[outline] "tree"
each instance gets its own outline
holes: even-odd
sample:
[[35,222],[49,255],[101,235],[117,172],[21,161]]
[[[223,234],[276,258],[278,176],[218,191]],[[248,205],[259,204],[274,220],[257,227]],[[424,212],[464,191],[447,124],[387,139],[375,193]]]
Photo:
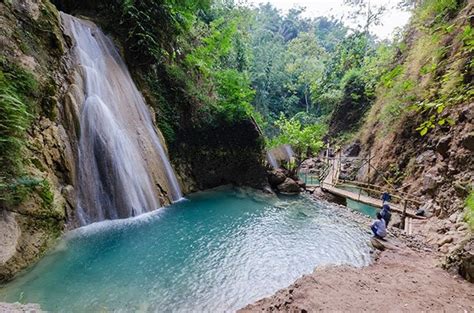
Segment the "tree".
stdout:
[[291,41],[288,47],[286,70],[293,79],[293,80],[288,83],[288,89],[294,92],[299,92],[303,95],[306,112],[309,112],[312,92],[316,90],[322,79],[322,75],[324,68],[324,58],[325,60],[324,50],[318,45],[314,33],[301,33],[298,37]]
[[346,4],[352,7],[354,11],[351,12],[350,17],[356,24],[359,31],[363,30],[365,34],[370,34],[370,27],[373,25],[379,25],[381,21],[381,18],[387,9],[385,5],[378,5],[374,3],[376,1],[366,0],[344,0],[345,4]]
[[327,130],[326,126],[321,123],[316,123],[303,126],[300,121],[296,118],[287,119],[282,113],[279,118],[275,123],[275,125],[280,132],[278,136],[274,138],[269,142],[269,146],[273,147],[288,144],[292,147],[298,159],[302,160],[312,154],[318,153],[324,144],[322,139]]

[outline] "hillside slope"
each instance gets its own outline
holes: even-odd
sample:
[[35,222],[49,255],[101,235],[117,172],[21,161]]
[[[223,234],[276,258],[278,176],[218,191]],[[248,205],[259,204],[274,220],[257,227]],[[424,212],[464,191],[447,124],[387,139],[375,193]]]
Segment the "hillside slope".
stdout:
[[[474,34],[472,26],[474,15],[473,1],[428,1],[421,4],[416,10],[394,62],[392,70],[382,77],[382,83],[378,89],[375,103],[368,114],[358,136],[362,144],[364,155],[372,155],[371,164],[381,172],[371,171],[369,179],[372,183],[384,186],[390,184],[428,206],[428,216],[434,216],[430,230],[435,233],[428,236],[431,243],[437,243],[440,250],[445,253],[472,255],[472,234],[464,222],[465,200],[473,189],[474,169],[474,126],[473,69]],[[360,172],[359,180],[366,179],[366,172]],[[456,257],[448,257],[448,264],[455,259],[460,263]],[[446,237],[450,237],[447,245],[441,240]]]

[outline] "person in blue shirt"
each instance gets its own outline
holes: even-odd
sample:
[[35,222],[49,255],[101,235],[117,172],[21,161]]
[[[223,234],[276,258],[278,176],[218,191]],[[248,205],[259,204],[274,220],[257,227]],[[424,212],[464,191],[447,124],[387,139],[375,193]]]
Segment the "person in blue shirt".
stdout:
[[378,238],[382,239],[383,238],[387,235],[386,231],[386,227],[384,219],[382,217],[381,213],[378,212],[376,216],[377,218],[373,223],[371,227],[372,232],[373,232],[375,237]]
[[380,213],[385,222],[386,226],[387,228],[391,219],[390,206],[388,204],[384,204]]
[[388,192],[384,192],[382,195],[382,200],[384,205],[385,204],[391,201],[391,196]]

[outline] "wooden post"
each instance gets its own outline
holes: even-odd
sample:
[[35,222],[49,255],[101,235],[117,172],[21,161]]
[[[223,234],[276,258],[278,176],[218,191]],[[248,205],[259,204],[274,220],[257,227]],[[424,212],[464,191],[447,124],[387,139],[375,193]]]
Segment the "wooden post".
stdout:
[[327,145],[326,156],[326,164],[329,164],[329,152],[330,146],[328,141]]
[[339,177],[341,170],[341,163],[342,159],[341,152],[339,152],[339,167],[337,172],[336,173],[336,185],[338,182]]
[[370,181],[370,169],[371,165],[370,167],[371,154],[369,149],[368,159],[368,163],[367,178],[367,183],[371,182]]
[[408,200],[404,199],[404,203],[402,217],[402,219],[403,227],[401,228],[405,229],[406,221],[406,215],[407,205],[407,201]]

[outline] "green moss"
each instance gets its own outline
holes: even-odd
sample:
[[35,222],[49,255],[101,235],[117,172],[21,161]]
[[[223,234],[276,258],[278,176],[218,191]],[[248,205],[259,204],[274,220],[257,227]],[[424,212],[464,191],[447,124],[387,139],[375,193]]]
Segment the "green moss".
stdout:
[[460,1],[452,0],[427,0],[416,10],[413,24],[410,28],[418,30],[407,42],[409,46],[404,52],[403,62],[382,77],[380,88],[378,92],[378,112],[369,116],[373,123],[382,122],[382,130],[377,136],[383,136],[399,128],[398,121],[416,111],[414,117],[418,122],[416,130],[423,136],[433,129],[439,126],[448,127],[456,122],[444,113],[447,107],[464,103],[472,97],[472,84],[471,80],[472,72],[473,31],[463,18],[455,18],[462,6]]
[[14,206],[18,205],[27,199],[36,189],[41,183],[42,181],[34,178],[26,177],[22,177],[0,184],[0,193],[1,195],[0,200],[10,205]]
[[33,159],[30,159],[31,164],[35,166],[35,167],[41,171],[45,171],[46,169],[43,165],[40,160],[36,158],[31,158]]
[[41,181],[38,187],[38,193],[40,197],[42,200],[42,205],[44,209],[51,210],[53,209],[54,194],[51,190],[50,182],[46,180],[42,180],[44,181]]
[[56,96],[58,92],[58,88],[56,82],[51,78],[49,78],[44,85],[42,89],[42,98],[41,105],[43,113],[51,120],[55,120],[57,116],[57,100]]

